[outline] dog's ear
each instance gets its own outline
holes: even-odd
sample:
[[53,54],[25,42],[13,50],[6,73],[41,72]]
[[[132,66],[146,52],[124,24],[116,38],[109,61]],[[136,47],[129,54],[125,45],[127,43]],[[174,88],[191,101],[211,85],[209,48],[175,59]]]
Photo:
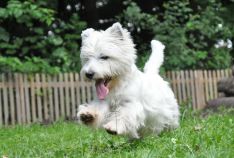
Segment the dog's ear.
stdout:
[[106,32],[110,33],[111,35],[115,37],[120,38],[122,39],[123,37],[124,31],[121,24],[118,22],[115,23],[110,27],[107,29],[106,28]]
[[87,38],[89,36],[94,32],[94,29],[90,28],[87,29],[82,31],[81,35],[82,39],[83,40]]

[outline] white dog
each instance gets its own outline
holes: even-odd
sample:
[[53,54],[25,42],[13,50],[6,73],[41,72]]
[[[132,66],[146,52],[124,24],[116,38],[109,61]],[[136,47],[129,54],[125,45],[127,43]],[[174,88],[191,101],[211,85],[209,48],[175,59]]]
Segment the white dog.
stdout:
[[103,127],[108,133],[122,135],[126,135],[131,138],[139,138],[143,134],[151,132],[158,134],[165,128],[176,128],[179,124],[179,114],[178,105],[174,95],[167,82],[162,79],[159,74],[159,69],[163,62],[164,46],[161,42],[154,40],[151,41],[152,53],[144,68],[144,72],[139,71],[135,64],[136,56],[136,51],[131,37],[128,31],[122,28],[121,24],[115,22],[111,27],[104,31],[96,31],[93,29],[88,29],[82,32],[82,42],[81,55],[80,55],[83,66],[81,72],[87,79],[95,81],[97,98],[91,103],[80,105],[78,111],[78,119],[83,123],[95,127]]

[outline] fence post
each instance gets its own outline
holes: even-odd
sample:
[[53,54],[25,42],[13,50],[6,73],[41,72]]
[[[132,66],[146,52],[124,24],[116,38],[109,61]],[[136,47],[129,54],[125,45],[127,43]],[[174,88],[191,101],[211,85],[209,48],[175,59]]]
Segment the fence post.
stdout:
[[197,70],[199,71],[195,71],[195,84],[196,88],[195,89],[197,104],[195,106],[196,109],[201,109],[206,106],[204,105],[206,104],[205,101],[204,86],[204,79],[203,74],[201,70]]

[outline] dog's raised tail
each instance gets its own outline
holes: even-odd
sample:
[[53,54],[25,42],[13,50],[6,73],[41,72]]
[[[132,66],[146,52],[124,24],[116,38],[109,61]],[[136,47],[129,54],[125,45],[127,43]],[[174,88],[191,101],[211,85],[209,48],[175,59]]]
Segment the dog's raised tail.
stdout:
[[150,73],[152,74],[159,73],[159,70],[162,64],[163,64],[164,56],[164,50],[165,46],[159,41],[155,40],[152,40],[151,43],[152,52],[150,57],[149,58],[149,59],[145,65],[144,70],[145,73]]

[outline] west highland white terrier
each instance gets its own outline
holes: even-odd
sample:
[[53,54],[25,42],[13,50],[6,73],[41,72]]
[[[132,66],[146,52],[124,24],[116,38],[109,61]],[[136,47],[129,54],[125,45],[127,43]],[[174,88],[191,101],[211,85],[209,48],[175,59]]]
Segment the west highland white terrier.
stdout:
[[135,66],[136,56],[136,51],[135,46],[129,32],[122,27],[120,23],[116,23],[104,31],[97,31],[91,28],[84,30],[81,35],[82,37],[82,44],[80,57],[83,66],[81,72],[86,79],[95,81],[96,91],[97,98],[93,101],[79,106],[78,113],[77,115],[80,122],[90,126],[103,128],[110,134],[124,135],[130,138],[138,138],[147,133],[153,133],[158,134],[164,129],[179,127],[179,113],[177,101],[169,85],[159,74],[159,69],[163,62],[164,52],[165,47],[161,42],[154,40],[151,41],[152,53],[144,68],[144,72],[142,72]]

